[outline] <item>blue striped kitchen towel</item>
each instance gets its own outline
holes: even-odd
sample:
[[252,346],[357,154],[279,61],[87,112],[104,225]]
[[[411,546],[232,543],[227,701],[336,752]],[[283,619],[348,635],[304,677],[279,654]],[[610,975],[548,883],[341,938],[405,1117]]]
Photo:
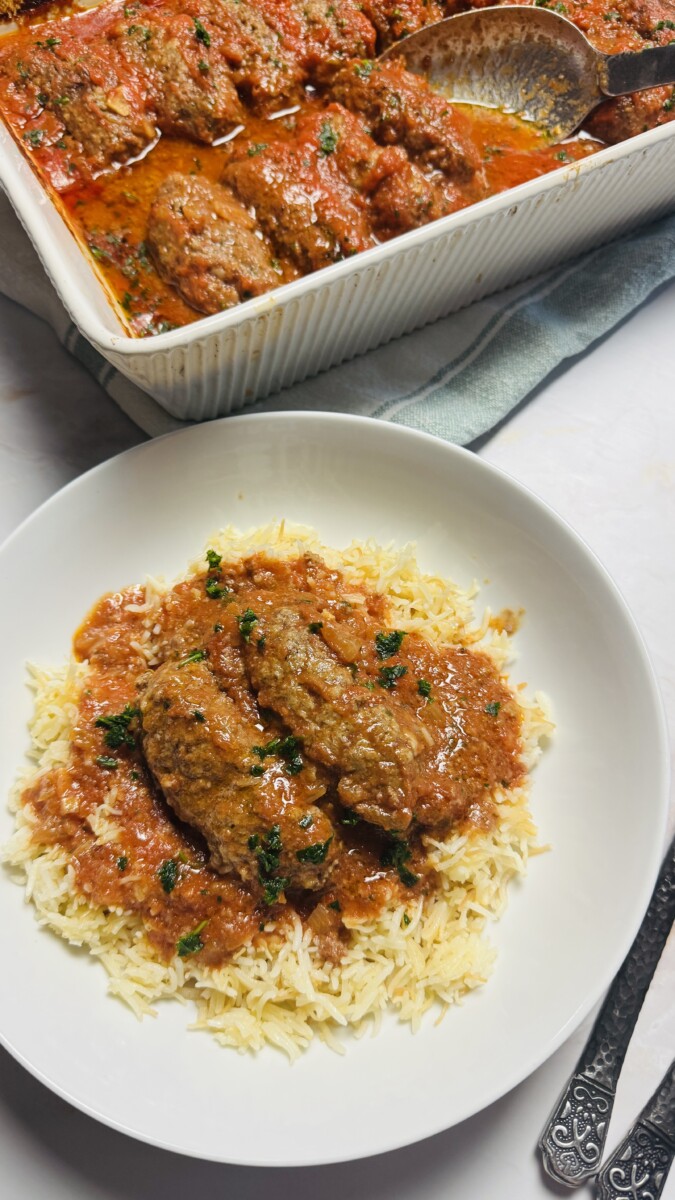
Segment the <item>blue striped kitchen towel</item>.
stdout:
[[[675,277],[675,216],[671,216],[525,283],[495,295],[453,315],[255,405],[256,411],[307,409],[359,413],[421,429],[459,444],[467,444],[502,422],[559,364],[584,352],[648,298],[655,289]],[[141,389],[131,383],[99,356],[72,324],[5,196],[0,195],[0,291],[51,323],[66,348],[80,359],[128,416],[152,437],[182,425]]]

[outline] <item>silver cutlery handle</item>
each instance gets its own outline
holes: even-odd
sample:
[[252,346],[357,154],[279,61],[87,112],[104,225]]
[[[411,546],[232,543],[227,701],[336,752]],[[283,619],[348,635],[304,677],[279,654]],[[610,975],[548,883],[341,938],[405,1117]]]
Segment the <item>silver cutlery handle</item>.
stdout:
[[613,55],[601,56],[598,66],[598,80],[601,90],[608,96],[618,96],[654,86],[675,84],[675,39],[668,45],[650,48],[637,52],[626,52]]
[[675,917],[675,839],[663,863],[645,917],[629,952],[612,984],[573,1074],[541,1136],[539,1144],[545,1170],[556,1182],[575,1188],[597,1173],[601,1160],[619,1076],[635,1024]]
[[596,1193],[598,1200],[623,1200],[633,1197],[655,1200],[662,1194],[675,1152],[675,1062],[673,1062],[659,1087],[643,1110],[632,1128],[598,1175]]

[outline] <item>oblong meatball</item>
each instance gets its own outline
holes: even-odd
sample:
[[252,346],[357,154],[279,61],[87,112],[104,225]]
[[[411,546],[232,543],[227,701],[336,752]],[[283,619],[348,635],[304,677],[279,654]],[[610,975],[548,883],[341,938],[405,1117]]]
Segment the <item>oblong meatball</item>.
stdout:
[[183,821],[201,831],[209,847],[212,867],[226,873],[234,871],[245,881],[268,889],[268,904],[289,888],[315,890],[325,884],[336,850],[333,827],[327,815],[313,803],[327,790],[319,771],[309,762],[289,763],[271,745],[260,746],[260,729],[243,717],[232,699],[219,689],[215,678],[204,661],[167,661],[153,673],[140,698],[143,749],[148,766],[169,805]]
[[305,615],[290,607],[282,607],[260,615],[256,629],[259,638],[255,646],[246,646],[247,669],[261,705],[274,709],[291,730],[303,739],[309,755],[339,773],[338,793],[343,803],[367,821],[389,830],[405,830],[412,819],[416,776],[416,760],[424,745],[413,715],[397,705],[393,699],[356,685],[351,673],[320,638],[309,631]]
[[473,177],[481,161],[478,151],[471,138],[469,120],[440,95],[432,92],[423,79],[410,72],[398,60],[369,63],[352,63],[344,67],[334,79],[331,89],[331,96],[349,109],[364,115],[374,138],[384,144],[401,144],[424,165],[440,169],[459,182],[465,182]]
[[205,313],[214,313],[275,288],[282,281],[265,244],[258,234],[255,222],[229,189],[200,177],[177,174],[168,177],[155,194],[148,219],[147,242],[160,275],[177,289],[189,305]]

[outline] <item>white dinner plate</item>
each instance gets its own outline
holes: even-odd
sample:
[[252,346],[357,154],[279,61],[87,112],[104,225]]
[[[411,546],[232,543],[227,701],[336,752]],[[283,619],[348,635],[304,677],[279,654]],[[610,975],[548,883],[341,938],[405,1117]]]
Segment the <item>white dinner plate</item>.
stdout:
[[[375,1037],[347,1040],[344,1057],[317,1042],[293,1067],[273,1049],[252,1057],[221,1048],[205,1034],[188,1031],[190,1008],[165,1002],[156,1018],[139,1022],[121,1003],[107,996],[103,967],[38,926],[19,888],[0,870],[0,923],[4,936],[4,982],[0,994],[0,1037],[9,1051],[48,1086],[87,1113],[120,1130],[162,1147],[209,1159],[256,1165],[304,1165],[351,1159],[400,1147],[447,1128],[483,1108],[527,1076],[568,1037],[606,988],[631,943],[649,899],[662,850],[667,802],[667,744],[660,699],[644,646],[619,593],[591,551],[556,514],[515,481],[464,450],[396,425],[340,415],[283,413],[246,416],[194,427],[133,449],[76,480],[39,509],[0,550],[2,652],[0,758],[3,794],[23,762],[31,700],[26,684],[26,661],[57,663],[66,658],[75,627],[98,596],[154,574],[181,573],[214,528],[231,522],[244,529],[280,517],[314,525],[325,542],[338,548],[354,538],[417,543],[420,564],[466,584],[481,582],[480,604],[526,609],[512,679],[548,693],[558,732],[533,776],[532,806],[547,853],[532,860],[525,883],[512,887],[508,912],[491,933],[499,950],[491,981],[437,1024],[429,1016],[415,1035],[391,1018]],[[2,808],[0,838],[6,840],[12,821]]]

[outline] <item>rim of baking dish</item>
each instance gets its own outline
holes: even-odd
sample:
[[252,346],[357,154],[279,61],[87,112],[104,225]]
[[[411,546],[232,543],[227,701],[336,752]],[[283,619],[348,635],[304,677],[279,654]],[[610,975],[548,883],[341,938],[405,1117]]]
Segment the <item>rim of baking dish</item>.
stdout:
[[[84,249],[4,122],[0,119],[0,182],[29,236],[58,295],[77,328],[100,352],[139,358],[188,347],[203,338],[221,334],[274,312],[278,308],[338,281],[360,273],[485,218],[510,208],[516,209],[530,198],[564,187],[619,160],[646,153],[651,146],[675,138],[675,122],[669,122],[511,188],[308,275],[248,301],[167,332],[144,338],[126,334],[101,278],[88,261]],[[81,254],[86,270],[90,271],[110,316],[109,325],[92,313],[80,287],[67,276],[61,244],[50,235],[43,213],[45,203],[49,203]]]

